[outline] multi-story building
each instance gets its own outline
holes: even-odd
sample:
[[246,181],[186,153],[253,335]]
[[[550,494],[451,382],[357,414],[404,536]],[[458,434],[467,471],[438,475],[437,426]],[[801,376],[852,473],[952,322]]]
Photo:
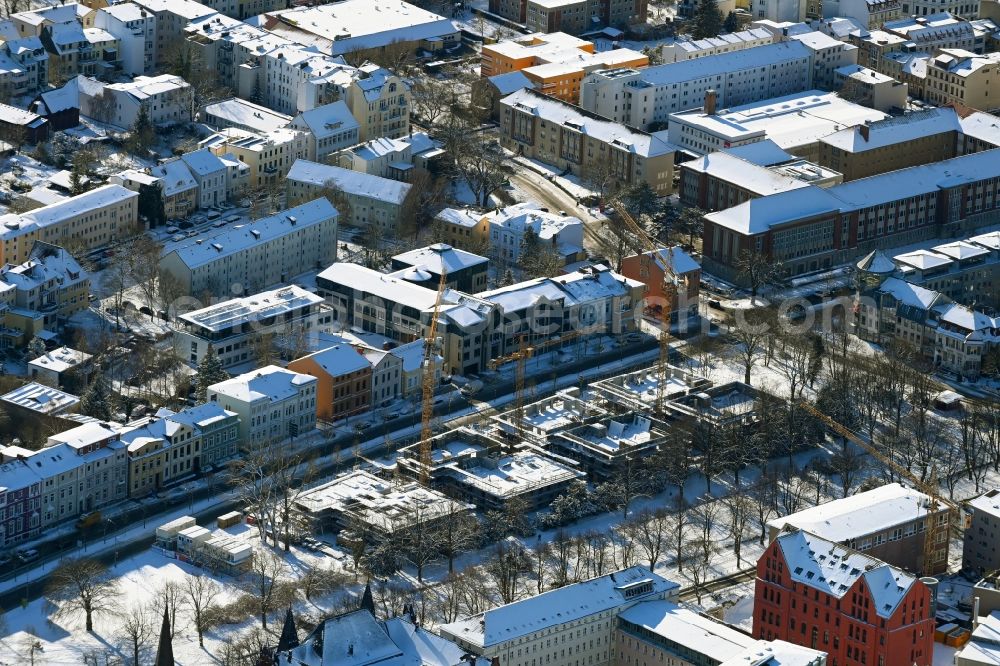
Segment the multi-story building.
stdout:
[[151,168],[149,172],[149,180],[144,181],[141,175],[130,172],[126,172],[125,178],[121,179],[121,184],[127,186],[139,183],[141,192],[141,186],[154,184],[159,188],[162,199],[164,215],[167,219],[181,219],[185,218],[198,208],[199,196],[199,187],[186,163],[178,158],[160,164]]
[[[403,355],[395,353],[391,350],[376,349],[371,347],[358,345],[356,349],[367,360],[371,367],[371,391],[370,404],[373,409],[390,404],[402,395],[404,377],[403,366],[404,368]],[[435,385],[440,382],[436,380]]]
[[701,106],[707,92],[715,90],[718,106],[735,106],[805,91],[813,88],[814,53],[803,41],[793,40],[637,70],[621,69],[594,72],[585,77],[581,86],[581,106],[586,110],[628,126],[645,129],[667,123],[670,114]]
[[3,517],[0,521],[0,546],[6,549],[24,541],[36,538],[41,534],[41,518],[40,511],[43,479],[26,460],[12,457],[8,453],[9,448],[0,450],[0,503],[5,507]]
[[26,343],[35,335],[43,330],[58,331],[72,315],[89,307],[90,279],[89,275],[68,251],[60,247],[39,241],[34,244],[26,261],[19,264],[8,264],[0,268],[0,284],[13,286],[12,293],[5,316],[5,325],[21,331],[22,342]]
[[481,212],[470,209],[445,208],[436,215],[434,222],[444,235],[445,242],[455,247],[475,252],[484,252],[489,246],[489,232],[490,226],[488,216]]
[[644,132],[583,110],[577,107],[529,89],[524,89],[501,100],[502,111],[500,137],[504,147],[526,157],[538,160],[583,176],[615,181],[627,187],[647,183],[657,194],[665,196],[672,191],[674,148],[661,135]]
[[[656,253],[650,252],[623,257],[620,273],[625,277],[643,283],[646,289],[645,296],[645,308],[662,317],[665,313],[671,321],[678,321],[697,315],[699,299],[701,275],[701,266],[679,246],[673,246],[669,248],[661,248]],[[670,293],[664,293],[665,277],[669,279],[673,287]]]
[[441,145],[424,132],[414,132],[405,138],[397,139],[383,138],[371,140],[344,150],[329,161],[352,170],[401,181],[411,181],[414,168],[433,172],[435,167],[434,162],[444,154]]
[[48,54],[39,38],[33,35],[19,39],[10,39],[0,43],[0,91],[5,94],[5,99],[11,99],[43,92],[48,84]]
[[63,346],[47,352],[29,361],[27,365],[31,380],[54,387],[64,387],[68,390],[82,393],[82,389],[86,387],[93,369],[92,355],[69,347]]
[[191,121],[193,112],[193,88],[179,76],[168,74],[155,76],[136,76],[132,81],[125,83],[102,84],[94,81],[80,87],[80,102],[82,114],[124,129],[133,127],[139,115],[140,108],[144,109],[151,122],[156,125],[181,123]]
[[406,82],[388,70],[374,65],[367,64],[358,69],[362,76],[353,79],[346,91],[345,101],[359,124],[359,140],[364,141],[381,137],[397,138],[408,136],[410,129],[409,109],[412,105],[412,95]]
[[293,338],[300,335],[308,336],[312,332],[329,328],[333,321],[333,315],[329,307],[324,305],[322,298],[294,285],[223,302],[179,316],[173,339],[175,351],[192,365],[197,365],[209,354],[217,354],[223,367],[228,368],[253,360],[253,345],[268,338],[281,337]]
[[996,115],[974,111],[959,119],[961,127],[961,135],[958,139],[959,143],[957,150],[957,155],[964,155],[1000,147],[1000,125],[996,121]]
[[762,639],[779,639],[826,652],[831,663],[894,666],[928,666],[932,663],[935,623],[930,589],[913,575],[867,555],[801,530],[795,530],[780,535],[772,541],[758,561],[754,595],[753,634]]
[[129,462],[129,496],[134,498],[143,497],[202,472],[216,467],[237,454],[238,433],[241,427],[240,417],[235,413],[210,402],[175,412],[161,409],[156,414],[130,422],[120,430],[121,441],[127,446]]
[[488,223],[489,257],[494,261],[505,265],[516,266],[520,264],[526,234],[533,233],[536,238],[556,253],[567,263],[575,262],[583,250],[583,223],[575,217],[543,210],[538,205],[527,202],[513,205],[485,214],[484,218]]
[[325,162],[330,155],[348,147],[355,145],[360,141],[360,125],[343,99],[335,102],[302,112],[288,122],[289,127],[309,132],[309,149],[306,158],[312,161]]
[[49,81],[56,85],[61,85],[77,75],[94,76],[106,76],[113,72],[118,64],[120,43],[115,36],[100,28],[84,28],[77,19],[71,21],[61,22],[43,26],[39,38],[49,53],[48,68]]
[[863,124],[838,131],[819,140],[819,163],[843,174],[843,181],[850,181],[910,167],[933,163],[956,156],[956,143],[962,133],[959,116],[953,108],[940,108],[911,113],[903,116]]
[[227,227],[190,240],[163,256],[159,265],[161,275],[169,276],[180,293],[199,297],[205,293],[221,295],[241,292],[251,293],[289,280],[296,276],[336,260],[338,212],[326,198],[319,198],[264,218],[233,227]]
[[21,214],[0,215],[0,261],[4,264],[20,264],[30,259],[29,254],[37,241],[63,246],[70,246],[85,251],[103,246],[112,241],[130,237],[139,231],[138,210],[138,194],[116,184],[103,186],[68,199]]
[[198,187],[198,193],[196,203],[198,208],[207,208],[221,205],[230,199],[232,194],[229,190],[230,179],[228,166],[225,160],[205,149],[184,153],[179,159],[185,164]]
[[1000,570],[1000,551],[997,546],[1000,541],[1000,491],[992,489],[968,502],[966,506],[971,510],[971,520],[964,532],[962,568],[976,571],[983,575],[990,574]]
[[254,134],[265,134],[288,126],[293,120],[292,116],[275,111],[264,106],[238,97],[234,97],[203,106],[199,114],[199,120],[214,129],[219,130],[230,128],[235,128]]
[[947,550],[943,547],[939,550],[937,559],[928,566],[924,566],[923,557],[926,522],[933,519],[941,525],[948,520],[947,508],[941,507],[929,516],[931,501],[929,496],[896,483],[890,483],[877,488],[848,497],[831,501],[787,516],[771,519],[767,524],[770,540],[774,540],[787,528],[798,529],[862,552],[898,568],[927,575],[934,575],[947,569]]
[[291,361],[288,365],[289,370],[309,375],[316,378],[316,419],[328,422],[335,422],[366,411],[370,408],[372,391],[372,367],[368,360],[360,351],[349,345],[335,345]]
[[989,85],[996,80],[1000,86],[1000,53],[995,52],[983,55],[979,55],[962,49],[937,49],[927,61],[925,100],[936,105],[958,104],[984,111],[988,111],[998,106],[994,98],[989,98],[989,91],[998,87]]
[[576,34],[588,32],[605,27],[625,28],[632,23],[645,21],[647,16],[647,0],[489,0],[489,11],[512,21],[526,25],[530,31],[544,33],[561,32]]
[[858,103],[884,112],[901,111],[907,108],[908,84],[876,71],[855,64],[837,68],[834,72],[834,81],[831,87],[840,91],[841,95]]
[[172,51],[184,35],[184,31],[190,22],[210,17],[217,14],[216,10],[193,0],[135,0],[135,3],[153,15],[155,19],[155,34],[156,38],[153,50],[155,57],[154,71],[165,71],[169,68]]
[[229,155],[246,165],[249,170],[248,187],[253,189],[266,188],[279,188],[282,180],[288,173],[294,162],[308,155],[310,146],[309,133],[288,128],[274,130],[264,134],[258,134],[231,127],[224,129],[201,142],[202,147],[206,148],[216,155],[222,157]]
[[77,518],[82,514],[122,501],[128,496],[127,482],[128,470],[127,449],[116,430],[107,424],[90,422],[49,437],[45,447],[24,457],[42,479],[41,524],[43,528],[58,523]]
[[283,0],[207,0],[204,4],[224,15],[241,21],[268,12],[285,8],[288,4]]
[[639,603],[657,600],[676,601],[680,586],[640,566],[636,566],[585,581],[569,585],[487,611],[479,615],[440,626],[441,634],[474,654],[497,659],[507,666],[531,666],[532,660],[556,666],[569,666],[577,661],[598,666],[617,663],[613,643],[619,614]]
[[346,199],[348,206],[341,223],[361,228],[378,227],[385,230],[400,231],[407,198],[411,188],[410,184],[335,166],[325,165],[299,158],[287,173],[287,203],[291,205],[321,197],[334,192],[340,194]]
[[855,20],[865,29],[877,29],[887,22],[899,19],[903,16],[902,3],[898,0],[824,0],[821,7],[824,18],[843,17]]
[[132,2],[123,2],[98,9],[95,14],[94,21],[95,26],[108,32],[116,38],[121,50],[118,58],[124,72],[132,76],[152,73],[156,60],[156,19],[153,13]]
[[703,238],[704,264],[711,271],[738,277],[732,268],[741,251],[754,249],[781,263],[787,274],[794,275],[829,267],[875,249],[905,245],[932,237],[953,235],[990,223],[1000,203],[996,185],[1000,164],[991,150],[930,164],[913,167],[853,181],[825,189],[813,186],[762,197],[706,216]]
[[428,273],[429,278],[421,280],[427,287],[436,288],[443,276],[449,288],[469,293],[477,293],[486,290],[489,259],[440,243],[420,248],[393,256],[391,260],[392,270],[406,272],[412,269]]
[[243,449],[255,450],[311,431],[315,428],[317,404],[317,381],[315,377],[269,365],[212,385],[208,387],[207,396],[210,403],[217,403],[221,408],[238,416],[239,440]]
[[709,56],[738,51],[774,43],[776,39],[774,34],[762,28],[751,28],[747,30],[696,40],[681,36],[673,43],[661,47],[662,59],[664,63],[674,63]]
[[335,56],[377,54],[389,47],[410,51],[422,50],[433,52],[448,48],[459,42],[459,32],[454,23],[446,18],[400,0],[346,0],[341,0],[326,5],[310,7],[295,7],[266,13],[262,18],[262,28],[299,44],[315,46],[321,52]]
[[938,292],[945,298],[966,306],[989,310],[1000,307],[1000,232],[991,232],[966,239],[949,242],[926,249],[897,254],[892,257],[897,269],[896,275],[911,284]]

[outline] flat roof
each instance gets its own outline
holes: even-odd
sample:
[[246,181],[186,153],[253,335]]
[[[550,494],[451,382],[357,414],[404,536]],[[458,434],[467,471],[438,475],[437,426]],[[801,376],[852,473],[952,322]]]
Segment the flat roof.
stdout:
[[234,326],[297,311],[303,308],[323,303],[322,298],[295,285],[291,285],[245,297],[233,299],[181,315],[180,319],[198,328],[214,331],[219,331]]
[[205,113],[211,115],[232,125],[248,127],[266,133],[284,127],[291,121],[292,117],[240,98],[235,97],[208,105],[204,108]]
[[23,408],[43,414],[57,414],[68,410],[80,403],[80,398],[76,396],[36,382],[30,382],[3,395],[0,399]]

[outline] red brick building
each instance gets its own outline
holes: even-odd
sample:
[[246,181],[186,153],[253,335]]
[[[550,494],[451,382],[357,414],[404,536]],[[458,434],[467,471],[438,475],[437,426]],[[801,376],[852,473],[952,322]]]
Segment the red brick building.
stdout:
[[[678,246],[660,249],[656,257],[652,251],[623,258],[620,273],[624,276],[644,283],[647,288],[645,296],[646,307],[659,315],[668,304],[671,321],[697,315],[701,274],[701,266]],[[669,262],[672,273],[677,277],[675,294],[668,299],[663,289],[664,275],[664,265]]]
[[779,639],[827,652],[829,666],[928,666],[932,663],[934,625],[929,588],[914,576],[866,555],[802,531],[789,531],[779,536],[771,543],[757,563],[753,626],[753,636],[764,639]]

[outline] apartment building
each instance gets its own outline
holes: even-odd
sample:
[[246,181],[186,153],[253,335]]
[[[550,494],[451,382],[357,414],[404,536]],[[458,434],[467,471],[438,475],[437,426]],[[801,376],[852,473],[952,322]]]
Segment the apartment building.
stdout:
[[0,91],[9,99],[42,92],[48,86],[48,53],[37,36],[29,36],[18,39],[9,39],[0,44]]
[[[404,366],[404,359],[405,353],[393,353],[395,350],[385,350],[359,345],[354,348],[367,360],[371,367],[371,389],[370,404],[372,409],[388,405],[401,396],[405,379]],[[435,385],[441,383],[436,380]]]
[[444,236],[445,242],[452,246],[471,251],[482,251],[489,246],[489,221],[487,215],[476,210],[468,209],[445,208],[435,216],[434,223]]
[[283,0],[207,0],[204,5],[224,15],[241,21],[269,12],[285,8],[288,4]]
[[759,638],[783,640],[826,652],[831,663],[895,666],[928,666],[932,665],[935,626],[930,589],[913,575],[867,555],[801,530],[795,530],[778,535],[765,550],[758,562],[754,597],[753,634]]
[[126,447],[116,430],[107,424],[90,422],[49,437],[44,448],[34,452],[20,454],[41,478],[41,528],[77,518],[82,514],[122,501],[128,496],[127,483],[128,468]]
[[674,666],[702,666],[706,664],[717,664],[721,666],[734,666],[741,663],[764,666],[827,666],[826,652],[803,647],[784,641],[769,641],[757,640],[712,618],[666,600],[642,601],[618,613],[613,643],[617,663],[662,663]]
[[489,5],[490,12],[518,23],[525,24],[529,31],[544,33],[563,32],[571,34],[585,33],[605,27],[623,28],[632,23],[645,21],[647,16],[647,0],[490,0]]
[[937,49],[927,61],[925,96],[926,101],[941,106],[949,104],[959,104],[982,111],[988,111],[998,107],[995,92],[993,99],[989,97],[992,82],[997,81],[1000,85],[1000,53],[992,53],[980,55],[961,49]]
[[585,77],[581,85],[581,105],[584,109],[628,126],[645,129],[667,123],[670,114],[702,106],[706,91],[715,90],[719,107],[740,105],[808,90],[813,86],[814,53],[803,41],[793,40],[638,70],[630,69],[606,70],[592,73]]
[[336,260],[338,212],[326,198],[318,198],[273,215],[243,224],[212,231],[188,240],[162,257],[159,264],[161,275],[169,276],[180,293],[197,296],[207,293],[221,295],[234,293],[234,288],[248,294],[290,280],[296,276]]
[[12,457],[12,446],[0,450],[0,502],[5,508],[3,520],[0,520],[0,547],[8,549],[22,542],[36,538],[40,535],[41,527],[40,511],[43,479],[26,460]]
[[390,46],[413,51],[420,49],[431,52],[452,47],[459,42],[458,30],[452,22],[444,17],[399,0],[341,0],[326,5],[311,7],[295,7],[266,13],[262,18],[262,28],[299,44],[315,46],[321,52],[336,56],[371,53],[376,54]]
[[659,195],[666,196],[672,191],[674,148],[660,135],[647,133],[602,117],[529,89],[524,89],[501,100],[502,111],[500,137],[504,147],[526,157],[535,159],[582,176],[605,172],[620,184],[630,186],[646,183]]
[[353,79],[346,91],[345,101],[359,124],[359,141],[365,141],[380,137],[399,138],[408,135],[410,130],[409,110],[412,104],[412,96],[406,82],[388,70],[367,63],[358,69],[362,77]]
[[124,72],[131,76],[151,74],[156,60],[156,18],[154,14],[133,2],[123,2],[98,9],[93,17],[95,27],[105,30],[116,38],[120,48],[119,61]]
[[894,255],[892,259],[897,268],[896,275],[909,283],[938,292],[948,299],[966,306],[989,310],[1000,306],[1000,232],[991,232],[966,239],[945,243],[923,250],[918,250]]
[[956,143],[962,134],[959,116],[953,108],[936,108],[878,121],[869,122],[835,132],[819,140],[819,163],[842,173],[845,181],[851,181],[897,170],[942,161],[956,156]]
[[106,245],[111,241],[130,237],[139,231],[138,210],[138,194],[118,185],[110,184],[22,214],[11,213],[0,216],[0,261],[4,264],[20,264],[30,259],[29,254],[37,241],[62,246],[71,245],[85,251]]
[[140,188],[136,191],[141,191],[142,185],[154,185],[158,187],[162,196],[164,216],[168,219],[185,219],[198,208],[199,198],[199,187],[186,163],[178,158],[157,165],[149,170],[148,179],[144,179],[142,175],[131,172],[126,172],[127,176],[123,179],[121,184],[133,185],[138,182]]
[[287,173],[287,203],[291,205],[321,197],[331,192],[341,193],[346,199],[349,208],[341,223],[361,228],[372,226],[399,232],[404,221],[405,204],[411,188],[409,184],[347,169],[298,159]]
[[330,162],[349,169],[382,177],[407,182],[411,181],[414,168],[434,172],[437,162],[444,153],[440,143],[434,140],[425,132],[414,132],[405,138],[399,139],[381,138],[372,140],[341,151]]
[[287,128],[274,130],[264,134],[258,134],[231,127],[222,130],[216,134],[202,141],[200,145],[216,155],[222,157],[229,155],[246,165],[249,170],[248,187],[252,189],[273,187],[277,188],[295,161],[308,155],[310,146],[309,133]]
[[372,366],[363,354],[350,345],[334,345],[330,347],[293,360],[288,365],[289,370],[309,375],[316,378],[316,419],[328,422],[335,422],[368,411],[371,405],[372,387]]
[[237,414],[210,402],[175,412],[161,408],[156,414],[130,422],[119,430],[121,441],[127,446],[129,465],[129,497],[142,498],[203,472],[215,468],[236,455],[240,420]]
[[676,42],[661,47],[662,62],[666,64],[748,49],[754,47],[772,44],[776,41],[774,34],[764,28],[750,28],[750,29],[703,39],[692,39],[688,36],[679,36]]
[[525,236],[530,233],[566,263],[577,261],[583,252],[583,223],[576,217],[544,210],[536,204],[526,202],[511,205],[484,215],[489,225],[488,235],[490,259],[503,265],[516,267],[521,263]]
[[593,43],[562,33],[541,34],[537,33],[489,45],[484,45],[481,75],[485,77],[520,71],[537,91],[575,105],[579,102],[580,84],[584,76],[592,71],[622,68],[642,69],[649,64],[649,58],[644,53],[625,48],[595,52]]
[[217,14],[216,10],[193,0],[133,0],[138,5],[154,16],[156,28],[155,32],[156,40],[153,49],[155,56],[155,64],[154,71],[166,71],[169,67],[169,60],[172,48],[179,40],[183,39],[185,29],[190,22],[210,17]]
[[787,528],[798,529],[858,551],[898,568],[927,575],[934,575],[947,569],[947,553],[943,548],[937,553],[938,558],[927,567],[923,562],[923,547],[927,520],[934,520],[941,524],[947,523],[948,513],[946,507],[939,507],[935,513],[930,513],[931,501],[929,496],[896,483],[891,483],[848,497],[832,501],[786,516],[772,519],[767,523],[769,538],[772,542]]
[[306,159],[318,162],[326,162],[330,155],[348,147],[355,145],[360,142],[360,125],[351,112],[350,108],[344,99],[302,112],[288,122],[289,127],[309,132],[310,145]]
[[199,111],[199,120],[213,129],[218,130],[229,128],[236,128],[250,133],[265,134],[285,127],[294,120],[292,116],[275,111],[265,106],[237,97],[234,97],[206,105]]
[[89,308],[90,276],[68,251],[60,247],[42,242],[36,242],[30,252],[27,260],[19,264],[8,264],[0,268],[0,281],[9,297],[7,310],[4,315],[4,326],[20,330],[20,344],[25,344],[42,330],[59,331],[71,315]]
[[242,449],[253,450],[283,441],[287,438],[309,433],[315,428],[317,407],[317,380],[311,376],[272,365],[268,365],[212,385],[208,387],[207,399],[227,411],[237,414],[239,438]]
[[964,536],[962,565],[964,569],[974,570],[984,575],[993,573],[1000,569],[1000,551],[996,548],[1000,538],[1000,491],[992,489],[967,502],[967,506],[971,511],[971,519]]
[[831,87],[841,91],[842,95],[862,105],[886,112],[903,110],[907,108],[908,92],[908,84],[896,80],[892,77],[855,64],[837,68],[834,73],[834,81]]
[[120,44],[116,37],[103,29],[83,26],[79,20],[75,20],[43,25],[39,37],[49,54],[48,66],[48,76],[51,83],[61,85],[77,75],[94,76],[107,76],[117,70]]
[[499,659],[501,663],[513,666],[530,666],[533,660],[558,666],[568,666],[578,660],[591,664],[617,663],[612,649],[618,614],[640,603],[657,600],[675,601],[680,587],[639,565],[553,590],[438,627],[441,634],[476,655]]
[[[391,260],[391,267],[394,272],[402,272],[402,276],[410,281],[415,281],[435,290],[443,277],[446,281],[446,287],[469,293],[476,293],[486,290],[489,260],[484,257],[460,250],[443,243],[437,243],[426,247],[419,248],[395,255]],[[427,277],[413,275],[412,270],[426,273]]]
[[1000,147],[1000,124],[996,120],[996,116],[988,113],[974,111],[959,119],[962,131],[957,151],[958,156]]
[[865,28],[871,30],[880,28],[885,23],[902,18],[904,14],[900,0],[824,0],[821,7],[824,18],[842,17],[852,19]]
[[313,332],[330,328],[333,322],[333,314],[320,297],[294,285],[226,301],[178,316],[178,328],[174,330],[173,342],[175,351],[193,366],[197,366],[209,352],[217,354],[223,367],[228,368],[254,360],[252,346],[262,339],[277,337],[293,339],[297,336],[307,336]]
[[27,362],[29,374],[32,380],[52,387],[66,387],[66,389],[80,393],[88,385],[89,377],[93,370],[92,355],[66,346],[63,346],[47,352]]
[[[652,251],[623,257],[620,273],[625,277],[645,285],[645,307],[659,317],[665,316],[671,321],[677,321],[698,315],[698,309],[701,275],[701,266],[678,245],[667,248],[660,248],[656,253]],[[664,292],[665,276],[673,286],[670,294]]]
[[706,216],[703,238],[704,255],[703,266],[736,277],[732,265],[740,251],[752,247],[781,262],[787,273],[793,275],[829,267],[875,249],[904,245],[940,235],[954,235],[990,222],[1000,202],[996,190],[998,162],[990,150],[930,164],[918,166],[861,179],[824,189],[812,186],[759,198]]

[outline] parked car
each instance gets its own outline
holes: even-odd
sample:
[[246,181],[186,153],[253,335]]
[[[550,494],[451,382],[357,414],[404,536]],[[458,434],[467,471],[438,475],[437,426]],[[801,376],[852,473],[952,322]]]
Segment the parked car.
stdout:
[[16,556],[23,563],[27,563],[33,561],[39,557],[39,552],[35,549],[24,549],[17,551]]

